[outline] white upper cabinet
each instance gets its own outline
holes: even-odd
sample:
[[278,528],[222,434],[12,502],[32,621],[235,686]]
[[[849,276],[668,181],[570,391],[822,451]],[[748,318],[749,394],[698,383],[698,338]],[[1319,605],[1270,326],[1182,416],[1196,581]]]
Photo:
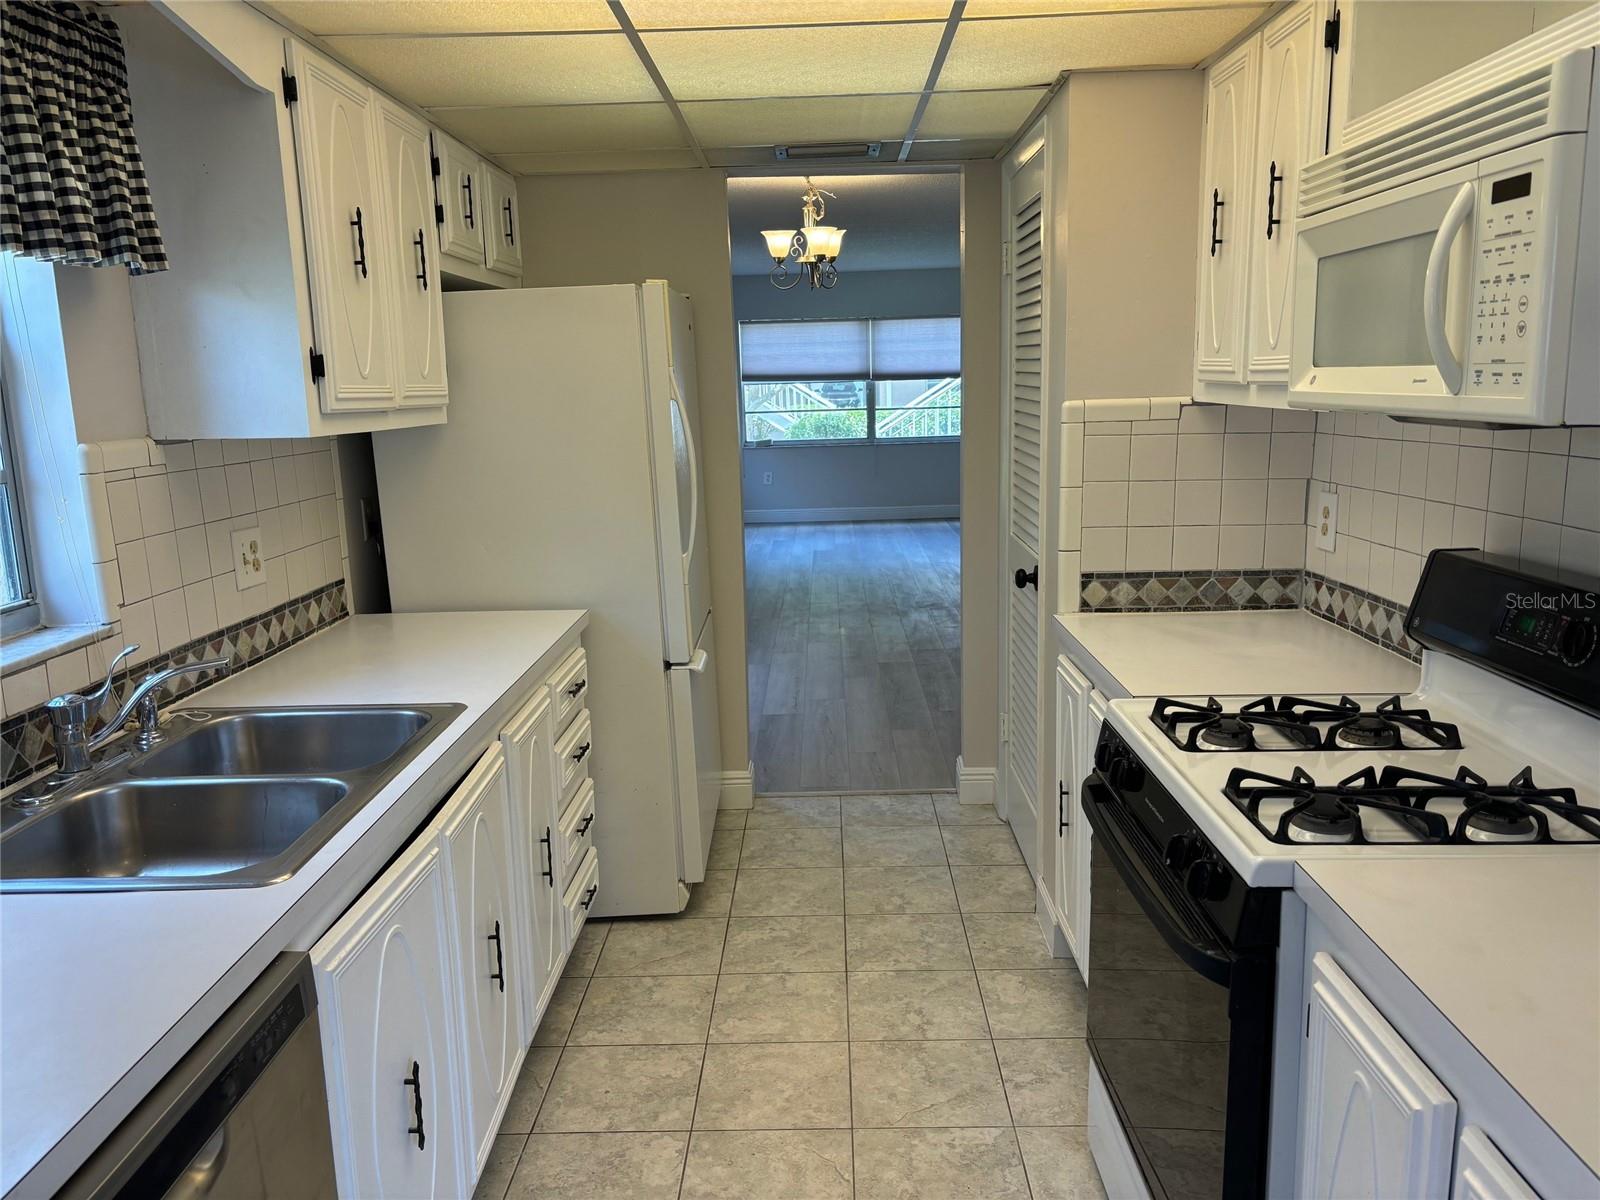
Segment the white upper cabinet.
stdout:
[[1446,1200],[1449,1194],[1457,1105],[1452,1096],[1327,952],[1315,952],[1308,968],[1306,1041],[1302,1065],[1297,1184],[1293,1194],[1306,1200],[1347,1200],[1405,1197],[1409,1200]]
[[387,225],[388,252],[395,285],[392,289],[398,357],[398,400],[401,405],[441,405],[447,401],[444,358],[443,304],[434,234],[434,208],[430,161],[429,131],[419,120],[387,98],[379,97],[377,110],[380,173],[389,221]]
[[440,208],[437,214],[439,245],[443,253],[479,267],[485,263],[485,185],[482,162],[475,152],[447,134],[435,129],[432,133],[435,159],[437,198]]
[[491,269],[520,278],[522,271],[522,247],[517,204],[516,180],[510,174],[488,163],[483,163],[486,199],[486,265]]
[[1245,284],[1254,215],[1255,173],[1251,170],[1261,63],[1261,38],[1252,36],[1208,72],[1205,138],[1202,182],[1197,327],[1196,376],[1203,379],[1242,383],[1245,378]]

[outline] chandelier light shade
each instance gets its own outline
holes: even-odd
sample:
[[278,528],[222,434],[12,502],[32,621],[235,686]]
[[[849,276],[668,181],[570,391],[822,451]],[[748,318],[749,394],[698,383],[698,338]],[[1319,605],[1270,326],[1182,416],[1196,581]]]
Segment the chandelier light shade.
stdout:
[[[835,264],[846,230],[821,223],[825,215],[825,198],[836,198],[831,194],[819,189],[807,178],[807,189],[802,198],[802,227],[797,230],[762,230],[767,250],[775,265],[770,275],[771,283],[782,290],[788,290],[805,278],[811,289],[830,289],[837,284],[838,274]],[[789,265],[791,260],[803,270],[791,272]]]

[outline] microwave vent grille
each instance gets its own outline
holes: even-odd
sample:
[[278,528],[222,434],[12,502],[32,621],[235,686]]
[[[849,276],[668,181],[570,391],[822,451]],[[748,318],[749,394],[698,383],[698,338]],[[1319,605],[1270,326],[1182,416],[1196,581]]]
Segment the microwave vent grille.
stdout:
[[1555,64],[1547,63],[1504,80],[1368,140],[1341,149],[1311,163],[1301,173],[1297,213],[1305,216],[1502,152],[1562,131]]

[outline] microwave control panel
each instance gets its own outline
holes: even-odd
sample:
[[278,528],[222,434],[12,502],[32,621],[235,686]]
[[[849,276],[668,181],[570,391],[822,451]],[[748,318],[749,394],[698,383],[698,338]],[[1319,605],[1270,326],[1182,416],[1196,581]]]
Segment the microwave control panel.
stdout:
[[1474,291],[1465,383],[1466,390],[1498,395],[1524,395],[1529,388],[1528,364],[1537,347],[1535,324],[1538,319],[1540,240],[1544,163],[1532,162],[1513,171],[1479,181]]

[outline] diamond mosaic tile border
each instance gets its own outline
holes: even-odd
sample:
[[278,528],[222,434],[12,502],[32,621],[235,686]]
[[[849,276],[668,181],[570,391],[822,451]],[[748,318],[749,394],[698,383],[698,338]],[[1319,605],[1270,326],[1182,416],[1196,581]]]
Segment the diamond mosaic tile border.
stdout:
[[1422,647],[1405,635],[1406,606],[1308,570],[1305,575],[1305,610],[1377,645],[1415,661],[1420,661]]
[[[258,615],[193,640],[118,674],[106,707],[118,702],[130,685],[150,673],[169,667],[226,656],[237,671],[274,655],[349,615],[344,580],[339,580],[320,589],[288,601]],[[25,778],[54,761],[52,729],[44,705],[12,717],[0,724],[0,787],[6,787]],[[158,691],[159,702],[165,707],[214,681],[206,675],[198,680],[187,676],[171,682]]]
[[1302,592],[1302,572],[1298,569],[1274,570],[1130,573],[1122,572],[1084,573],[1080,587],[1080,612],[1212,611],[1300,607]]

